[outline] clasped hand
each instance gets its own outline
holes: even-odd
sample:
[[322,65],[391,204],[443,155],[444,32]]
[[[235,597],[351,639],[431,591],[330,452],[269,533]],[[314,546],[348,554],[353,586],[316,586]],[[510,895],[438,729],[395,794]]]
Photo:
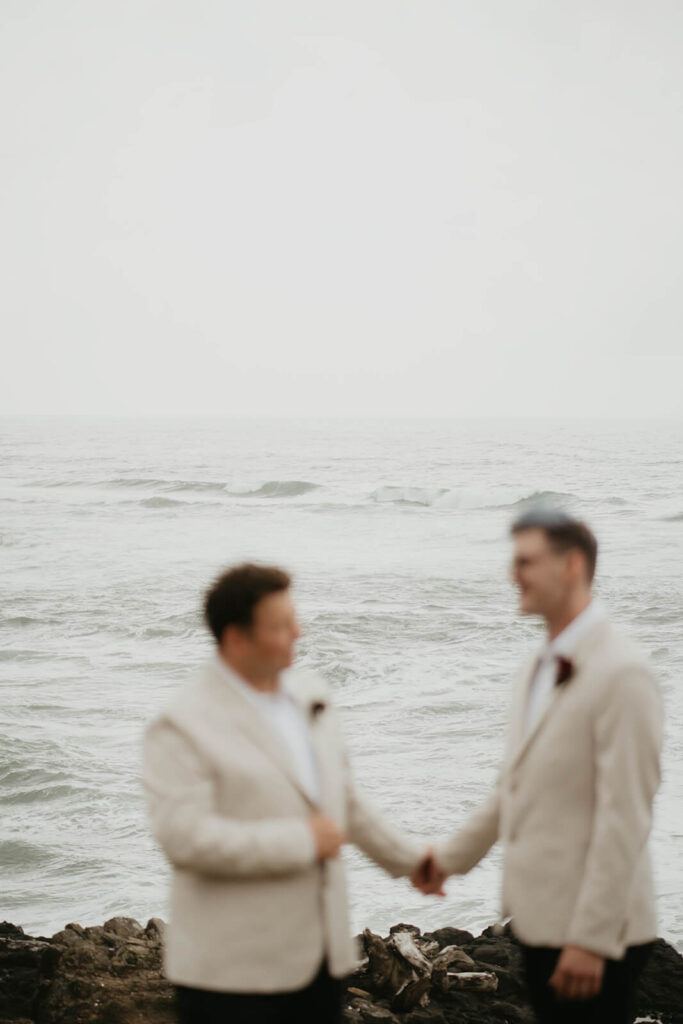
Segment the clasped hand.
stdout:
[[[316,859],[322,862],[326,860],[338,857],[346,837],[329,817],[321,814],[315,814],[310,817],[309,822],[314,838]],[[411,883],[424,894],[446,896],[443,886],[447,876],[442,870],[437,863],[432,850],[428,848],[411,876]]]
[[439,867],[432,850],[428,849],[422,859],[417,866],[410,879],[414,887],[424,894],[431,895],[445,896],[444,883],[448,875]]
[[[584,1000],[594,998],[601,989],[605,963],[603,957],[576,946],[566,945],[563,950],[549,984],[554,990],[557,998],[561,1000]],[[411,876],[411,882],[423,894],[445,896],[444,883],[448,875],[439,867],[432,850],[428,849]]]

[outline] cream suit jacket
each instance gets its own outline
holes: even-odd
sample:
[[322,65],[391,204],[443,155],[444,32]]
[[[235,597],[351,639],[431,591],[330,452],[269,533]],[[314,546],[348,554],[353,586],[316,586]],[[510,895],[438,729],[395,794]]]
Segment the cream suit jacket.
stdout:
[[314,805],[301,786],[284,745],[247,699],[228,683],[219,667],[209,664],[196,682],[185,689],[147,729],[144,750],[144,780],[153,832],[172,867],[171,905],[165,945],[165,968],[168,979],[177,984],[218,991],[241,992],[291,991],[305,986],[315,975],[325,955],[332,975],[343,976],[357,963],[349,929],[343,862],[338,858],[317,863],[308,818],[314,812],[326,813],[362,851],[394,876],[411,874],[422,852],[388,825],[363,798],[351,778],[335,712],[325,685],[319,678],[296,671],[286,672],[288,689],[307,714],[321,784],[321,806]]
[[510,729],[504,762],[494,791],[458,834],[436,851],[438,861],[447,873],[465,873],[481,860],[499,838],[503,843],[503,917],[511,916],[514,931],[526,945],[558,947],[571,943],[609,958],[621,959],[627,946],[656,938],[653,889],[647,843],[651,827],[653,799],[659,784],[662,713],[659,689],[647,664],[631,642],[621,637],[607,621],[594,625],[576,647],[573,677],[555,688],[547,708],[528,735],[524,735],[524,711],[536,664],[535,657],[522,671],[514,691]]

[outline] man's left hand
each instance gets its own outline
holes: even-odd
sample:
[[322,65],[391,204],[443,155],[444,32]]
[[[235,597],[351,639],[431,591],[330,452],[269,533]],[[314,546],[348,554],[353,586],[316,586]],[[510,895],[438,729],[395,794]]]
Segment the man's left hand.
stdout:
[[567,945],[562,951],[553,974],[548,983],[554,990],[558,999],[567,1000],[585,1000],[597,996],[601,989],[605,965],[605,961],[603,957],[577,946]]
[[410,878],[413,886],[426,895],[434,894],[442,897],[446,895],[443,886],[447,876],[437,863],[432,850],[428,849]]

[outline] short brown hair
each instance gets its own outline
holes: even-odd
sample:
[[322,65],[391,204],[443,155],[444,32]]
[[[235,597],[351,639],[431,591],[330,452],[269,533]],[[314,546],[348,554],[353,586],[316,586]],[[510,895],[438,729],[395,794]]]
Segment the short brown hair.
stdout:
[[292,580],[287,573],[276,567],[246,563],[227,570],[216,578],[205,594],[203,609],[205,622],[217,643],[221,643],[224,630],[231,625],[236,625],[247,630],[253,623],[254,607],[269,594],[289,589]]
[[531,529],[542,529],[552,545],[557,551],[566,551],[577,548],[585,555],[589,583],[593,580],[597,563],[598,545],[596,537],[585,523],[572,517],[559,509],[536,506],[524,511],[513,523],[510,529],[512,535]]

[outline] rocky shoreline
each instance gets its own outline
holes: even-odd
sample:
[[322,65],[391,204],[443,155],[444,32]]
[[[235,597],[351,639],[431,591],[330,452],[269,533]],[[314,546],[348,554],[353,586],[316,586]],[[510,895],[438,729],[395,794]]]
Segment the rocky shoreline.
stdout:
[[[0,924],[0,1024],[174,1024],[174,992],[161,973],[163,922],[152,918],[145,927],[129,917],[116,917],[95,928],[70,924],[50,938],[28,936],[15,924]],[[486,929],[479,937],[450,926],[426,933],[411,925],[398,924],[384,938],[367,930],[358,938],[366,957],[347,985],[344,1015],[349,1024],[504,1024],[531,1024],[533,1018],[525,997],[519,948],[509,930]],[[638,991],[638,1017],[667,1024],[683,1024],[683,957],[667,943],[659,939]]]

